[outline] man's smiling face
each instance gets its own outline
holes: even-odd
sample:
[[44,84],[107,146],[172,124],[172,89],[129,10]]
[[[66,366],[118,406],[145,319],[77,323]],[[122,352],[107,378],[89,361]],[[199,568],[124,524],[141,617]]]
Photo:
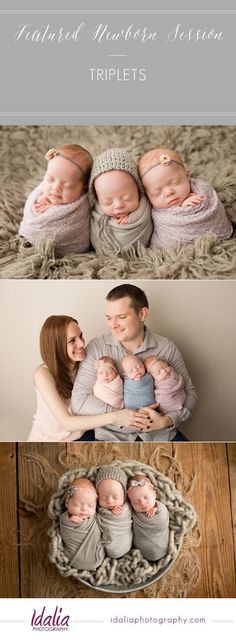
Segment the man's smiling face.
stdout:
[[124,296],[126,297],[111,301],[107,301],[106,316],[109,328],[120,343],[134,341],[142,333],[143,327],[147,312],[147,308],[142,308],[138,313],[132,306],[132,302],[130,296]]

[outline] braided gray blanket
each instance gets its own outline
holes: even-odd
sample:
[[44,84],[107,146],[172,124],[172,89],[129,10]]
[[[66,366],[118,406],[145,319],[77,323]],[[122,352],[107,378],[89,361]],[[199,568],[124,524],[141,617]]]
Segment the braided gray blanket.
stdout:
[[149,562],[142,555],[139,549],[134,549],[119,559],[112,559],[107,557],[95,571],[79,571],[71,566],[65,554],[63,543],[60,532],[60,516],[64,509],[65,494],[68,486],[75,478],[86,477],[94,481],[99,467],[93,467],[89,469],[81,468],[67,471],[59,480],[57,490],[52,496],[49,504],[48,513],[53,523],[48,533],[50,538],[50,546],[49,557],[52,563],[55,564],[60,574],[65,577],[72,577],[98,589],[108,590],[111,586],[113,592],[130,591],[146,586],[161,577],[173,563],[177,557],[185,534],[191,530],[196,522],[196,514],[193,507],[184,499],[171,480],[159,471],[150,466],[137,461],[124,462],[115,460],[111,465],[120,467],[129,477],[139,473],[148,476],[157,490],[160,501],[165,505],[169,515],[169,540],[167,554],[156,562]]

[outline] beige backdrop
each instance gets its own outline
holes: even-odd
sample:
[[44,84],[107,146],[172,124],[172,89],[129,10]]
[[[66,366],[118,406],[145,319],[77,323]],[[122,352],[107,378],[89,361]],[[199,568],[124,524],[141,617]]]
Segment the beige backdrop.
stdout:
[[[234,333],[236,325],[236,283],[232,281],[140,281],[134,283],[146,291],[150,305],[148,324],[151,330],[166,336],[175,342],[181,350],[187,367],[199,394],[199,404],[190,420],[183,425],[184,432],[192,440],[208,441],[219,440],[226,441],[235,440],[236,398],[235,384],[236,378],[236,345]],[[32,381],[34,370],[40,362],[38,343],[40,329],[46,317],[52,314],[68,314],[78,319],[85,336],[86,342],[96,335],[106,332],[105,309],[105,297],[107,292],[122,281],[63,280],[59,281],[0,281],[1,309],[1,331],[0,343],[1,365],[1,400],[0,441],[26,441],[30,429],[35,408],[35,394]]]

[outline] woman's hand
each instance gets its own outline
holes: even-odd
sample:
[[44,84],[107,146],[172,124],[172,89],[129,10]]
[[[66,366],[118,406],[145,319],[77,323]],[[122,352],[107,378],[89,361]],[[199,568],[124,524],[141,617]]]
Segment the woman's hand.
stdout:
[[154,410],[154,406],[158,407],[159,404],[153,404],[152,406],[141,408],[139,412],[142,411],[142,412],[146,412],[146,414],[149,419],[149,426],[145,426],[140,428],[141,433],[142,432],[150,432],[154,430],[162,430],[170,427],[174,424],[172,418],[167,415],[163,415],[158,412],[159,411]]
[[120,427],[133,428],[137,430],[142,430],[150,428],[153,425],[149,418],[148,408],[144,409],[135,410],[129,409],[121,409],[123,410],[113,412],[114,420],[113,418],[114,423]]

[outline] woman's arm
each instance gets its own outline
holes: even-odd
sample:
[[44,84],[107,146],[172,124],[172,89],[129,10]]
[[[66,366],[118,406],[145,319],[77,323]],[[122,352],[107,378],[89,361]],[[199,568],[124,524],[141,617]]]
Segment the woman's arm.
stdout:
[[86,431],[92,429],[111,423],[128,427],[134,426],[139,429],[150,425],[150,422],[145,412],[142,413],[127,409],[115,410],[112,412],[89,416],[71,416],[57,390],[54,379],[49,370],[45,367],[40,366],[36,371],[34,377],[34,383],[45,403],[62,427],[69,432],[75,432],[81,430]]

